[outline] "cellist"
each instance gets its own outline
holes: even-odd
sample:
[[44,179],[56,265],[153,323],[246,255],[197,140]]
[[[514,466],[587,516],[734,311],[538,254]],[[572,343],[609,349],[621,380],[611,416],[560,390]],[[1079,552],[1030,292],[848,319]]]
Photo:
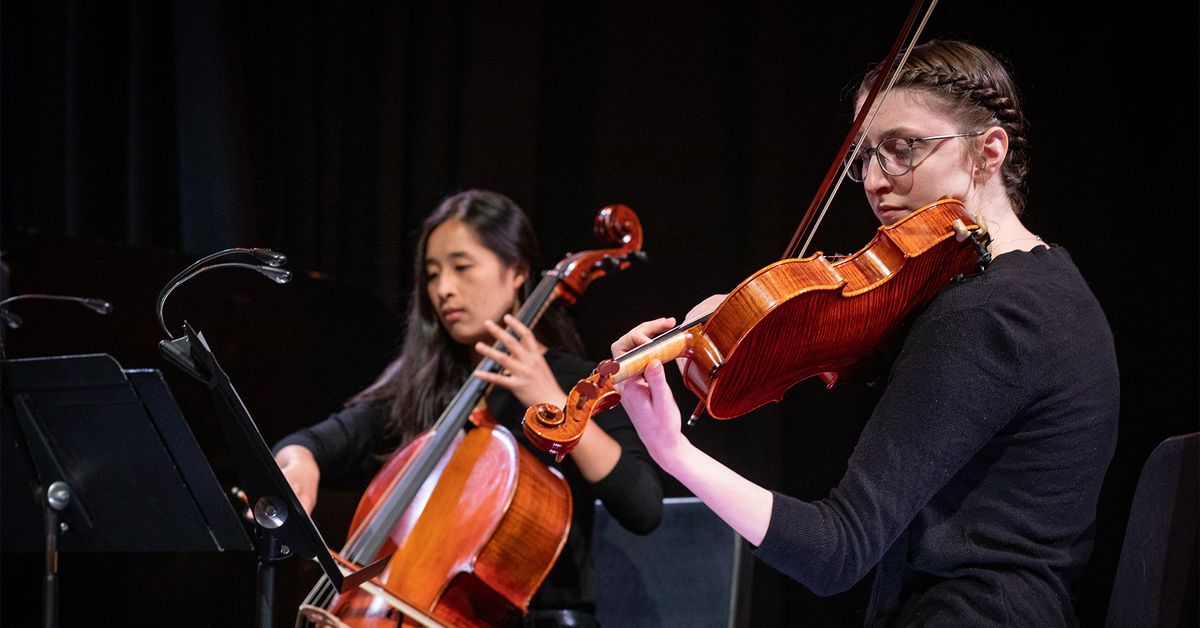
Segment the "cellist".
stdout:
[[[915,47],[863,137],[847,176],[863,184],[869,206],[885,226],[944,196],[956,197],[990,229],[991,265],[944,288],[911,323],[887,375],[885,390],[860,436],[841,481],[823,500],[803,501],[754,484],[695,447],[681,432],[680,413],[659,360],[621,385],[622,403],[655,461],[700,498],[755,547],[756,556],[823,596],[845,590],[876,569],[866,625],[990,625],[1057,626],[1077,624],[1071,590],[1090,553],[1099,490],[1115,446],[1119,396],[1118,371],[1112,335],[1103,311],[1066,250],[1033,234],[1019,218],[1026,205],[1025,178],[1029,163],[1025,119],[1010,72],[993,54],[959,41],[933,41]],[[611,346],[616,357],[672,327],[674,319],[659,319],[640,324]],[[857,91],[856,112],[880,67],[866,75]]]
[[[466,379],[474,375],[495,385],[485,404],[493,419],[517,435],[524,407],[539,401],[565,402],[564,391],[591,370],[593,363],[581,358],[582,341],[563,308],[553,303],[533,332],[514,317],[537,269],[538,245],[531,225],[523,211],[508,197],[493,191],[473,189],[446,197],[424,222],[418,243],[406,332],[399,357],[369,386],[323,422],[285,437],[275,447],[276,459],[307,511],[315,507],[320,481],[363,484],[377,473],[388,455],[430,427]],[[525,626],[594,626],[590,542],[594,502],[597,497],[623,526],[637,533],[650,533],[661,519],[662,489],[659,474],[624,413],[617,413],[586,433],[575,452],[560,465],[573,497],[572,523],[566,545],[532,602]],[[501,373],[472,372],[481,357],[493,358],[504,368]],[[490,345],[499,339],[509,354],[498,352]],[[517,335],[507,334],[500,325],[508,325]],[[536,452],[549,465],[552,457]]]

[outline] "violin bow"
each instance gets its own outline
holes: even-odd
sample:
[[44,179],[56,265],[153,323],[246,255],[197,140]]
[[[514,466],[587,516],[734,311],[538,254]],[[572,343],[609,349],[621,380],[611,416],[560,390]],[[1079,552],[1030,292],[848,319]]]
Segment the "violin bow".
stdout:
[[[915,0],[900,32],[880,67],[891,68],[886,72],[880,72],[876,78],[824,178],[783,255],[783,259],[804,255],[844,178],[850,162],[856,156],[861,147],[854,143],[860,132],[865,133],[871,126],[876,112],[873,107],[877,97],[881,100],[889,93],[899,73],[937,4],[937,0],[932,0],[914,32],[913,28],[924,0]],[[844,159],[854,146],[849,160]],[[887,86],[879,96],[885,81]],[[903,56],[896,62],[903,48]],[[803,238],[803,246],[796,250]]]

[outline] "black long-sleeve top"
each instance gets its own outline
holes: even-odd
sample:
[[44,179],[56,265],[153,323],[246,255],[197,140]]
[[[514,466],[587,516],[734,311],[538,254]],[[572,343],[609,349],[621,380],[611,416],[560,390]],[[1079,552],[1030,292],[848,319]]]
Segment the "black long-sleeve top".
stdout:
[[860,436],[844,477],[827,498],[810,503],[775,493],[770,525],[756,555],[821,595],[843,591],[877,567],[866,625],[978,625],[1057,626],[1076,624],[1070,589],[1091,551],[1098,493],[1115,445],[1119,397],[1118,371],[1111,331],[1100,306],[1064,249],[1042,247],[998,256],[986,271],[942,290],[914,322],[891,369],[885,392]]
[[[621,455],[612,471],[604,478],[593,484],[585,480],[568,455],[562,463],[555,463],[553,457],[531,447],[522,435],[521,420],[526,409],[510,391],[495,387],[487,399],[488,412],[546,465],[559,467],[570,486],[573,503],[572,523],[564,549],[531,603],[531,608],[594,610],[591,546],[595,499],[599,499],[610,513],[625,527],[636,533],[649,533],[659,524],[662,511],[662,487],[659,473],[623,409],[619,406],[597,415],[592,419],[621,446]],[[377,401],[354,405],[332,415],[322,422],[289,435],[274,446],[275,452],[287,445],[300,445],[312,451],[322,475],[322,482],[363,487],[382,467],[382,458],[396,449],[399,444],[382,438],[388,410],[386,402]],[[550,349],[544,356],[561,389],[569,390],[582,378],[590,374],[594,365],[568,353]]]

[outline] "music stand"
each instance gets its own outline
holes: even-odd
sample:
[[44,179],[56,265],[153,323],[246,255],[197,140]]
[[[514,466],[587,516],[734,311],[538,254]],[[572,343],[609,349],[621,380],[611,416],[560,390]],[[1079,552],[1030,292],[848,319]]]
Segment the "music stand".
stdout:
[[315,558],[330,581],[339,592],[345,593],[379,574],[390,558],[390,554],[356,571],[348,564],[338,563],[283,475],[244,404],[203,337],[185,321],[185,336],[160,342],[160,350],[165,358],[207,386],[221,417],[221,426],[259,529],[259,557],[257,609],[261,625],[269,625],[274,605],[274,564],[293,553],[305,558]]
[[158,370],[125,370],[108,354],[93,354],[7,360],[2,362],[3,396],[0,443],[3,447],[3,551],[46,551],[46,568],[43,583],[43,621],[46,626],[58,625],[58,552],[197,552],[253,549],[242,525],[226,498]]

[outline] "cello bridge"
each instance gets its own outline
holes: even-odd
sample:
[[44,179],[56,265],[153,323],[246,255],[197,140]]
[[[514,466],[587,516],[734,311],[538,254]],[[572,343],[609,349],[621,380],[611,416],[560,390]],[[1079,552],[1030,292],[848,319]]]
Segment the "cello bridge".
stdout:
[[[311,625],[317,628],[351,628],[334,615],[333,615],[326,610],[312,605],[302,605],[299,609],[299,616],[311,623]],[[298,620],[297,626],[301,626]]]

